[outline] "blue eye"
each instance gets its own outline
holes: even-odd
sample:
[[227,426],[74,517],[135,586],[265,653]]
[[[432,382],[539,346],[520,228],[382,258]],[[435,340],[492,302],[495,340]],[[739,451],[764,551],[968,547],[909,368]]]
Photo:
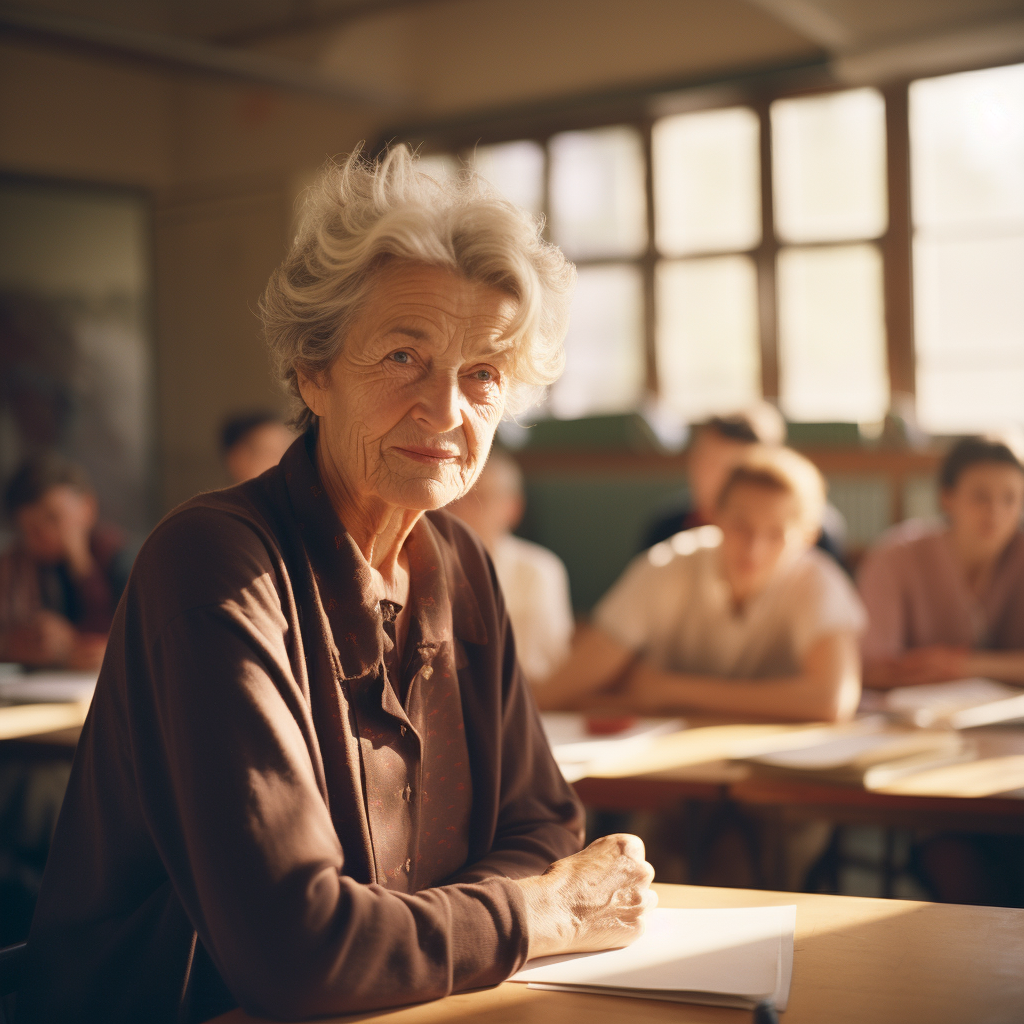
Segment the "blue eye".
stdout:
[[492,380],[493,376],[489,370],[478,370],[474,375],[479,381],[487,382]]
[[392,353],[391,357],[393,361],[403,364],[408,364],[410,360],[410,356],[408,352],[402,351],[399,351]]

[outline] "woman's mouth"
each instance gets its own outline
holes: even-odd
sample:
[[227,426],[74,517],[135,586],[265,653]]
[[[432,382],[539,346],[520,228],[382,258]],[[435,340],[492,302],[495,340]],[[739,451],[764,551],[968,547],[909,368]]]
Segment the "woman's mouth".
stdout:
[[396,450],[403,455],[413,460],[424,464],[437,465],[447,462],[458,461],[461,457],[459,452],[453,450],[423,446],[396,446]]

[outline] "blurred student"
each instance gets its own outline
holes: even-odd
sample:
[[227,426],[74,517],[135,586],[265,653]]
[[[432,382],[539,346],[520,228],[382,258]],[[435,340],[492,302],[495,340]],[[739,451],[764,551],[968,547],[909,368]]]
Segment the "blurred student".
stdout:
[[893,528],[864,559],[857,577],[859,587],[870,622],[861,642],[865,685],[882,688],[980,676],[1024,685],[1024,534],[1020,528],[1024,503],[1024,467],[1009,446],[998,439],[974,437],[957,442],[944,460],[939,477],[941,504],[947,523],[936,525],[915,519]]
[[0,661],[19,662],[26,665],[91,669],[100,667],[115,609],[131,571],[132,555],[119,528],[98,521],[98,502],[82,469],[53,455],[25,461],[10,480],[5,491],[6,512],[16,527],[16,538],[0,558]]
[[224,424],[221,431],[221,452],[225,467],[233,483],[243,483],[258,476],[277,464],[295,439],[295,435],[276,414],[265,410],[231,417]]
[[530,683],[541,683],[568,656],[574,625],[567,570],[558,556],[544,547],[517,537],[512,532],[522,519],[525,506],[521,470],[515,461],[501,449],[493,449],[472,491],[447,508],[476,531],[492,559],[513,628],[520,665]]
[[808,460],[788,448],[755,447],[747,451],[719,488],[713,525],[683,532],[636,558],[594,611],[592,626],[580,629],[569,661],[536,695],[543,708],[579,709],[595,705],[644,715],[697,710],[739,717],[834,721],[852,716],[860,695],[857,639],[865,615],[852,585],[833,560],[813,548],[826,499],[822,476]]
[[[785,422],[778,410],[768,402],[760,401],[734,413],[714,417],[695,428],[695,435],[688,452],[687,473],[689,488],[689,498],[679,498],[647,529],[642,547],[646,549],[671,537],[680,531],[711,524],[715,519],[719,494],[732,469],[743,461],[749,451],[756,445],[774,447],[784,445],[786,434]],[[845,523],[839,511],[827,504],[822,514],[823,525],[816,540],[818,546],[842,563]]]

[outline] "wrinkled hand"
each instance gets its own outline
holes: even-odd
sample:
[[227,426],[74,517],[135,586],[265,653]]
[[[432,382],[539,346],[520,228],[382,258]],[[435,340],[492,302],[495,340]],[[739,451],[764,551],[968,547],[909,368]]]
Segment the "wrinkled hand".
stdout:
[[581,852],[553,863],[543,875],[519,880],[527,905],[530,957],[608,949],[629,945],[643,933],[643,913],[657,904],[657,896],[649,887],[655,872],[646,860],[643,842],[634,835],[616,834],[598,839]]

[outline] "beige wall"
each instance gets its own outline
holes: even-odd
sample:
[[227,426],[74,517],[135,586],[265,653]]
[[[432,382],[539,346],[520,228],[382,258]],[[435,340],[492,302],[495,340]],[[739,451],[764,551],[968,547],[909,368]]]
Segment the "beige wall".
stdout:
[[198,491],[225,483],[216,450],[216,430],[226,414],[283,402],[271,379],[254,309],[268,276],[286,249],[296,192],[328,155],[345,153],[361,140],[376,141],[387,126],[463,110],[706,72],[714,68],[790,60],[815,50],[806,40],[739,0],[631,0],[521,0],[510,19],[504,0],[440,0],[435,4],[405,7],[337,29],[276,43],[274,51],[376,92],[388,101],[380,108],[221,82],[22,41],[0,44],[0,170],[144,186],[154,196],[154,230],[159,502],[162,511]]

